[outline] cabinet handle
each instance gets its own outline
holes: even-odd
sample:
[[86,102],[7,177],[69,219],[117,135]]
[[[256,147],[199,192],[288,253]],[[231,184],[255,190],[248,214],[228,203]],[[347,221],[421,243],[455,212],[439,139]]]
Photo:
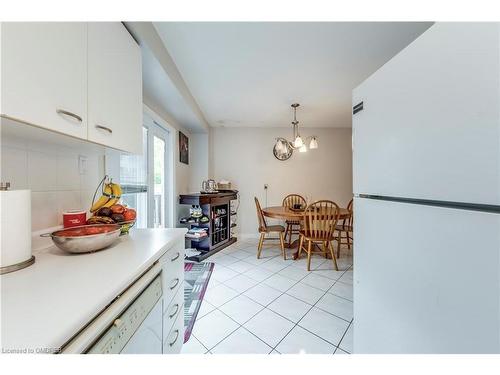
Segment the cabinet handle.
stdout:
[[112,129],[105,126],[100,125],[96,124],[98,125],[95,125],[95,128],[107,131],[107,133],[108,131],[111,135],[113,131],[112,130]]
[[169,316],[169,318],[171,318],[175,316],[179,310],[179,304],[175,304],[174,307],[175,305],[175,312],[171,313]]
[[178,279],[180,278],[176,278],[175,280],[174,278],[175,284],[172,286],[170,286],[170,290],[172,290],[178,285],[180,280]]
[[171,342],[170,341],[169,346],[173,346],[176,342],[179,336],[179,331],[177,328],[175,331],[176,335],[175,339]]
[[59,115],[64,115],[72,117],[77,120],[77,121],[81,123],[83,121],[81,117],[78,115],[74,113],[61,109],[56,109],[56,113],[61,114]]
[[177,254],[174,258],[171,258],[171,262],[173,262],[179,258],[180,257],[180,253],[178,251]]

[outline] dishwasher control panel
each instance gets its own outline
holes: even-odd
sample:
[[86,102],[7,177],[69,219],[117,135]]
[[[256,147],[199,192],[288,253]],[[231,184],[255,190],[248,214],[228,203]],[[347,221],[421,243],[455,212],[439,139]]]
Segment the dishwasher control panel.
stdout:
[[87,352],[90,354],[117,354],[121,352],[123,348],[134,334],[158,301],[162,296],[162,290],[161,275],[158,275],[139,295],[125,310],[120,316],[116,317],[111,326],[91,347]]

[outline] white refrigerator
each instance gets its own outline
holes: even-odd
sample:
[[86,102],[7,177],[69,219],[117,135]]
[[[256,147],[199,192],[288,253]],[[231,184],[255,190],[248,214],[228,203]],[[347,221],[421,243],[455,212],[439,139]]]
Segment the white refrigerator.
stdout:
[[354,207],[354,353],[500,353],[500,278],[500,259],[500,28],[498,23],[436,23],[353,91],[353,171],[355,200]]

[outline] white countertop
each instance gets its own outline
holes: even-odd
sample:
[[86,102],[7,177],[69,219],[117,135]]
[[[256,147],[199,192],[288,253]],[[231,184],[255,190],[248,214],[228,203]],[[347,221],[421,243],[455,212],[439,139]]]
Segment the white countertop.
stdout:
[[36,260],[33,265],[25,269],[0,276],[1,287],[1,347],[5,349],[23,349],[58,348],[67,341],[166,252],[180,237],[184,238],[186,229],[132,229],[129,235],[121,237],[111,248],[89,254],[68,254],[54,247],[35,253]]

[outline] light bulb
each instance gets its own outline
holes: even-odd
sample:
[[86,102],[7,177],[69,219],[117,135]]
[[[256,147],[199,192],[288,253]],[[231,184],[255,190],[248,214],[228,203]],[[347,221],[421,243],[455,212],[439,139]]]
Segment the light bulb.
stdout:
[[299,134],[298,136],[297,134],[297,136],[294,142],[294,146],[297,148],[299,148],[303,146],[304,144],[302,139]]
[[278,139],[276,142],[276,146],[275,146],[277,151],[281,153],[282,151],[283,153],[283,145],[282,141]]
[[307,152],[307,148],[305,144],[301,144],[303,145],[301,147],[300,145],[299,152],[304,153],[302,152]]
[[309,148],[312,149],[317,149],[318,147],[318,143],[316,137],[313,137],[310,142]]

